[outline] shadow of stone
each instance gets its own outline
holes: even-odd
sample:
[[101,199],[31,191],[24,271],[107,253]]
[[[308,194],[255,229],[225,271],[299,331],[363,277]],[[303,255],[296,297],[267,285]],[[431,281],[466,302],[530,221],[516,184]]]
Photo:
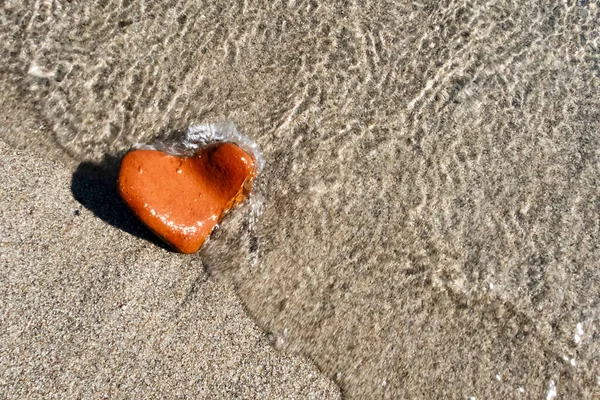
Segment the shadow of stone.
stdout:
[[121,157],[105,155],[101,163],[82,162],[73,174],[71,182],[71,191],[75,199],[83,206],[94,213],[100,219],[113,226],[139,238],[146,240],[166,250],[173,251],[168,245],[161,240],[137,218],[120,197],[117,191],[117,180]]

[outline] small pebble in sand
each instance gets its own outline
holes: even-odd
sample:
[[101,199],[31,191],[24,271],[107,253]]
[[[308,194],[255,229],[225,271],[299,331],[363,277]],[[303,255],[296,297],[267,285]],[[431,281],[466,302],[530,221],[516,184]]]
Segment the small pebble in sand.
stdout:
[[122,161],[119,177],[118,188],[121,196],[137,216],[153,231],[166,242],[181,253],[194,253],[199,249],[221,219],[231,208],[245,199],[251,191],[252,183],[258,172],[253,157],[233,143],[220,143],[208,146],[191,157],[175,156],[156,150],[133,150],[126,154]]

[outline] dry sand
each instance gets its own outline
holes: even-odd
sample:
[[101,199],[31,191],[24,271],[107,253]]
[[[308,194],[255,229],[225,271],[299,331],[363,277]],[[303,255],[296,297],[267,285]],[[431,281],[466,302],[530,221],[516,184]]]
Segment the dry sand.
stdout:
[[[2,299],[0,341],[0,399],[44,398],[122,398],[126,399],[175,398],[340,398],[338,388],[304,360],[279,353],[270,345],[267,336],[249,319],[231,287],[209,278],[200,259],[171,252],[130,233],[107,225],[75,200],[71,193],[71,171],[60,163],[35,159],[30,153],[13,150],[0,141],[0,184],[1,250],[0,295]],[[142,236],[147,233],[122,207],[114,211]]]
[[[111,307],[130,298],[120,279],[129,279],[133,296],[145,296],[146,279],[155,279],[155,304],[177,304],[182,300],[168,288],[172,279],[194,282],[188,265],[202,263],[210,275],[203,287],[232,287],[245,309],[281,354],[263,350],[278,360],[296,353],[307,357],[350,398],[553,398],[600,397],[600,6],[597,2],[475,1],[290,1],[257,4],[249,1],[142,1],[42,2],[9,0],[3,3],[0,136],[13,147],[27,147],[33,170],[48,159],[62,160],[75,171],[73,195],[80,200],[89,228],[74,226],[68,235],[80,235],[77,245],[55,234],[48,251],[82,265],[81,285],[113,291],[120,301],[98,295],[87,300],[90,310],[81,320],[92,325],[58,350],[33,338],[23,339],[40,353],[85,360],[76,352],[103,343],[97,329],[112,329],[95,320],[96,313],[118,319],[124,327],[145,317],[155,321],[138,329],[157,342],[165,337],[164,308],[155,305],[119,317]],[[112,175],[121,153],[136,142],[164,136],[192,123],[231,121],[262,146],[267,164],[257,189],[264,200],[263,215],[250,230],[245,208],[233,215],[197,257],[188,259],[161,250],[127,220],[127,213],[102,207],[103,196],[89,193],[107,186],[97,174]],[[34,364],[50,384],[96,383],[70,361],[57,362],[60,378],[32,355],[22,354],[18,362]],[[74,202],[66,187],[55,187],[47,215],[41,211],[27,229],[44,236],[54,211]],[[11,272],[19,265],[42,265],[40,250],[24,246],[4,252]],[[118,262],[104,264],[109,271],[129,271],[102,276],[86,258],[89,251],[104,261],[108,255],[123,254]],[[156,364],[144,364],[148,374],[156,374],[175,390],[177,379],[194,379],[192,360],[179,378],[167,378]],[[32,315],[53,312],[43,296],[23,302]],[[27,331],[28,318],[9,314],[4,325]],[[213,299],[188,303],[201,316],[204,306],[222,315]],[[138,256],[116,249],[122,240],[138,245]],[[180,362],[157,351],[151,355],[167,366]],[[100,359],[130,360],[127,355],[100,353]],[[134,281],[143,268],[156,268],[142,282]],[[242,315],[238,322],[263,337]],[[228,340],[246,340],[248,334],[236,332]],[[204,348],[210,345],[204,337],[192,345]],[[30,283],[30,293],[48,293]],[[235,303],[231,292],[216,295]],[[231,350],[231,343],[222,338],[220,347]],[[225,367],[216,379],[227,381]],[[64,305],[66,316],[78,309]],[[195,328],[187,327],[191,335],[202,335]],[[89,162],[102,162],[98,171]]]

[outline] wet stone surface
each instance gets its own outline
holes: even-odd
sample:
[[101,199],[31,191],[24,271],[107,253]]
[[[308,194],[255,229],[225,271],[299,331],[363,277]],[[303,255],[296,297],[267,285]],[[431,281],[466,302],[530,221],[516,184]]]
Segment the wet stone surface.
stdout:
[[200,248],[206,239],[228,211],[248,196],[256,172],[253,157],[234,144],[225,143],[211,145],[191,157],[174,156],[157,150],[135,150],[128,153],[122,160],[118,181],[120,195],[139,218],[154,232],[178,251],[185,253],[194,253]]

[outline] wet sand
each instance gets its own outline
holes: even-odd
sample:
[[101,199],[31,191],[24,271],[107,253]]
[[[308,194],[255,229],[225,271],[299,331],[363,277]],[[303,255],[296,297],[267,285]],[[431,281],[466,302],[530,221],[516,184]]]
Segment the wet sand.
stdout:
[[[257,5],[250,2],[156,2],[106,0],[87,3],[6,2],[2,24],[2,106],[0,136],[13,148],[25,148],[33,165],[60,160],[78,181],[99,161],[109,177],[122,153],[135,143],[162,137],[196,123],[231,121],[261,145],[267,164],[256,189],[264,202],[263,214],[250,229],[245,207],[234,213],[194,259],[166,252],[83,190],[52,188],[60,204],[80,204],[94,230],[70,229],[82,238],[74,248],[68,240],[53,235],[52,254],[71,254],[87,270],[96,270],[84,260],[92,249],[100,260],[115,252],[113,235],[136,244],[140,258],[155,266],[156,301],[175,305],[181,298],[170,292],[168,281],[185,272],[190,263],[202,265],[212,288],[243,310],[238,321],[272,346],[264,349],[276,360],[298,355],[314,362],[321,375],[301,390],[326,390],[334,383],[346,398],[475,398],[533,397],[591,398],[600,396],[600,245],[600,52],[600,11],[598,5],[587,1],[548,6],[534,2],[328,2],[296,1]],[[58,377],[35,356],[54,348],[28,335],[23,343],[36,345],[39,352],[12,358],[50,376],[47,384],[72,380],[96,382],[72,368],[68,358],[56,364],[66,372]],[[44,255],[22,243],[2,251],[9,266],[2,288],[8,288],[19,264],[41,264]],[[142,308],[154,324],[139,329],[156,340],[163,339],[160,306]],[[82,282],[108,289],[120,281],[91,273]],[[10,329],[26,330],[28,318],[2,312]],[[50,313],[54,306],[33,296],[29,315]],[[105,268],[137,271],[142,266],[126,256]],[[41,211],[30,225],[38,235],[52,219]],[[145,373],[159,375],[166,385],[176,385],[154,364],[145,364]],[[133,282],[133,297],[115,287],[115,294],[127,299],[143,295],[143,284]],[[191,362],[181,369],[181,379],[190,382],[198,366]],[[94,347],[98,333],[91,330],[74,335]],[[89,299],[100,314],[110,313],[112,303]],[[76,354],[82,347],[66,344],[52,354]],[[219,307],[205,299],[190,301],[190,308]],[[156,354],[155,358],[169,366],[180,361]],[[106,326],[86,314],[85,322],[106,330]],[[248,334],[235,332],[228,340],[245,340]],[[219,346],[232,353],[232,344],[223,338]],[[2,207],[19,208],[10,195]],[[22,379],[30,379],[25,370],[10,370]],[[199,337],[193,346],[208,346],[208,339]],[[124,327],[138,316],[121,316]],[[214,375],[226,382],[227,367]],[[185,334],[201,335],[195,328],[186,327]],[[100,184],[92,178],[89,191]],[[114,360],[128,360],[120,352]]]

